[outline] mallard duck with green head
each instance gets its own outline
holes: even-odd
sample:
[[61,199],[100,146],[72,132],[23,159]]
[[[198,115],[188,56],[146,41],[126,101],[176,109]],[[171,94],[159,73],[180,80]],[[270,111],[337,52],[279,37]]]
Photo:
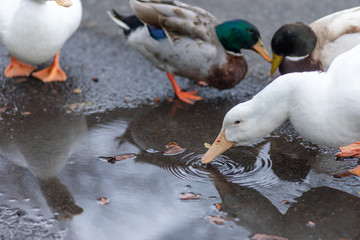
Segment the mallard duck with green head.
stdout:
[[315,71],[327,71],[331,63],[338,55],[351,49],[360,43],[360,7],[354,7],[331,14],[319,19],[308,25],[300,22],[287,24],[278,29],[274,35],[271,42],[273,57],[271,72],[273,74],[278,68],[281,74],[292,72]]
[[228,89],[234,87],[243,79],[247,72],[247,62],[241,54],[242,49],[256,50],[266,61],[271,62],[271,58],[265,48],[261,39],[259,31],[253,24],[241,19],[228,21],[221,23],[215,16],[201,8],[176,1],[129,0],[130,4],[136,16],[124,17],[113,11],[108,13],[112,20],[123,29],[130,45],[140,53],[156,67],[166,72],[177,98],[190,104],[202,98],[195,92],[186,92],[181,90],[175,80],[174,75],[178,75],[199,82],[204,82],[208,85],[220,89]]

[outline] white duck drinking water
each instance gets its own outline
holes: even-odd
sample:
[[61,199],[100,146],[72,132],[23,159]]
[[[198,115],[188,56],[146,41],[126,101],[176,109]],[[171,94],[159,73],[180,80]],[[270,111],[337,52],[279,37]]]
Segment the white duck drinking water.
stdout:
[[[29,76],[31,75],[45,82],[58,81],[64,81],[68,78],[65,73],[61,68],[59,64],[59,51],[65,42],[76,30],[80,23],[82,15],[82,6],[80,0],[4,0],[0,0],[1,7],[0,10],[0,42],[4,45],[11,55],[9,64],[4,73],[6,77]],[[52,58],[54,58],[53,62],[48,68],[32,73],[37,68],[34,66],[44,63]]]
[[[202,163],[208,163],[232,146],[241,146],[250,144],[264,137],[288,119],[298,133],[311,142],[331,147],[337,147],[347,145],[360,140],[360,100],[359,96],[360,90],[360,44],[353,49],[338,56],[332,63],[327,72],[312,72],[292,73],[280,76],[250,100],[235,106],[227,113],[223,121],[222,130],[212,146],[202,158]],[[359,143],[351,146],[351,150],[355,155],[360,153]]]

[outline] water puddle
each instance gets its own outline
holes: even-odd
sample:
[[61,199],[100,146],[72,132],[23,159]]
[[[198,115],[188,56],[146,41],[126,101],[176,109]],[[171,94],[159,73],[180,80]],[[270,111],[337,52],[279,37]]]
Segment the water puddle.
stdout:
[[[231,107],[230,103],[215,102],[211,104],[205,102],[179,108],[178,104],[165,102],[155,107],[147,106],[136,109],[117,109],[103,113],[83,114],[45,104],[26,108],[29,113],[25,114],[20,110],[5,111],[1,115],[0,154],[1,188],[0,227],[6,229],[8,236],[21,237],[36,237],[40,232],[50,239],[108,239],[114,236],[129,239],[183,239],[185,232],[188,239],[214,239],[214,236],[230,239],[245,239],[252,234],[264,233],[296,239],[318,238],[327,239],[342,238],[355,239],[359,232],[356,223],[360,221],[355,213],[360,210],[360,181],[358,177],[334,178],[334,174],[350,168],[357,163],[351,160],[335,161],[333,149],[323,149],[310,145],[297,136],[286,124],[271,135],[252,146],[232,148],[209,164],[204,166],[199,162],[206,149],[203,143],[210,142],[217,136],[223,115]],[[175,141],[182,149],[174,154],[167,154],[165,145]],[[108,161],[108,157],[114,157],[116,165]],[[198,196],[194,198],[183,200],[184,196]],[[101,156],[106,157],[106,161],[98,161]],[[15,227],[21,230],[15,235]]]

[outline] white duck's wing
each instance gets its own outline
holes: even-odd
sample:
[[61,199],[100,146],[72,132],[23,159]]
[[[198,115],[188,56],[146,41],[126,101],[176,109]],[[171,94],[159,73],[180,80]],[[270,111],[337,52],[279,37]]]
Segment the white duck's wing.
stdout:
[[359,108],[360,106],[360,99],[358,98],[358,94],[360,90],[360,80],[358,76],[360,75],[360,42],[359,45],[348,51],[343,53],[334,59],[330,66],[328,70],[328,74],[332,75],[332,83],[338,85],[338,87],[344,87],[345,89],[349,89],[349,91],[354,91],[356,94],[356,98],[359,99],[358,102]]
[[169,38],[173,42],[183,37],[187,37],[195,39],[199,39],[207,42],[214,43],[218,40],[215,31],[215,26],[219,24],[218,20],[215,16],[201,8],[183,3],[179,1],[134,0],[130,0],[130,4],[135,13],[138,18],[145,23],[157,27],[161,27]]
[[348,9],[331,14],[319,19],[309,25],[314,31],[318,35],[323,35],[322,39],[326,39],[332,42],[342,36],[346,34],[360,33],[360,7],[353,7],[355,8]]

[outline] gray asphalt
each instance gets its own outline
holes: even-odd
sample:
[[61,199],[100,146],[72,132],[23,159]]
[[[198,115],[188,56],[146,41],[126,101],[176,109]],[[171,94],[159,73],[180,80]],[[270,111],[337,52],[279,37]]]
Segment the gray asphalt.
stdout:
[[[1,73],[0,78],[1,90],[0,99],[4,103],[17,102],[20,107],[22,101],[31,101],[34,97],[31,92],[36,91],[37,97],[64,104],[69,104],[77,102],[88,102],[92,104],[91,111],[102,111],[106,109],[135,107],[144,104],[153,104],[154,99],[159,96],[162,101],[173,97],[173,92],[165,74],[152,66],[139,54],[131,49],[120,29],[115,26],[107,16],[106,11],[113,8],[125,16],[132,13],[127,1],[105,0],[100,1],[89,0],[83,2],[84,8],[84,15],[80,28],[67,42],[61,52],[61,65],[68,74],[69,78],[66,83],[58,83],[44,84],[35,79],[30,79],[25,82],[20,82],[13,79],[6,79]],[[303,1],[275,0],[270,1],[256,0],[249,1],[229,0],[222,2],[211,0],[196,0],[187,2],[202,7],[213,13],[221,20],[227,20],[237,18],[243,18],[255,24],[259,29],[266,46],[269,51],[271,38],[274,32],[284,23],[299,21],[310,23],[318,18],[338,10],[355,6],[359,4],[357,0],[337,1],[329,1],[323,0],[315,1],[307,0]],[[254,94],[260,90],[267,84],[269,79],[276,77],[269,74],[270,65],[252,51],[243,51],[249,66],[248,73],[244,80],[234,88],[230,90],[221,91],[207,87],[203,88],[195,85],[187,79],[177,78],[181,88],[198,90],[205,101],[221,98],[226,99],[239,100],[241,96]],[[8,62],[8,54],[5,48],[0,46],[0,69],[2,73]],[[82,88],[82,94],[73,93],[73,88]],[[99,82],[93,82],[94,77]]]

